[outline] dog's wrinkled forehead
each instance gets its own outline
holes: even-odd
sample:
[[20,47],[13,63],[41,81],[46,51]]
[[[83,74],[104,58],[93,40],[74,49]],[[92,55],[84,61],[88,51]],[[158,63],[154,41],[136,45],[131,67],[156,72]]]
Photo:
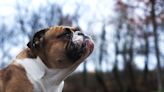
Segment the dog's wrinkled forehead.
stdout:
[[82,30],[78,27],[74,27],[64,26],[56,26],[47,28],[41,30],[36,33],[35,32],[34,39],[35,37],[39,38],[45,35],[45,33],[48,33],[49,37],[51,35],[55,35],[56,34],[57,35],[65,31],[69,31],[73,32],[77,31],[81,31]]
[[80,28],[79,27],[75,27],[63,26],[53,26],[55,27],[50,27],[50,29],[60,32],[58,31],[69,30],[76,32],[74,31],[80,31]]
[[48,35],[50,38],[51,34],[52,36],[56,36],[60,34],[61,33],[65,32],[66,31],[72,31],[70,32],[80,31],[80,28],[76,27],[60,26],[53,26],[55,27],[50,27],[47,33],[45,34]]

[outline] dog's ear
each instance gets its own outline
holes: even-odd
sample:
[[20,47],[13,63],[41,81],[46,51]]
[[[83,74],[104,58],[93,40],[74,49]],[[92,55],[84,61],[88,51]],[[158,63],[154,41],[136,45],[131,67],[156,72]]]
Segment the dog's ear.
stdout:
[[35,33],[31,40],[28,42],[27,46],[31,49],[38,49],[42,44],[44,37],[45,33],[50,29],[43,29]]

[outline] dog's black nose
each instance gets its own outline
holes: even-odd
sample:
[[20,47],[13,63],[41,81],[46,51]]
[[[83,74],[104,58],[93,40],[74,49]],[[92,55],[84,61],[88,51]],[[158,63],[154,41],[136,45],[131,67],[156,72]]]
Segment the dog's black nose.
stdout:
[[77,34],[80,36],[83,36],[85,38],[83,39],[88,39],[89,37],[83,33],[79,31]]

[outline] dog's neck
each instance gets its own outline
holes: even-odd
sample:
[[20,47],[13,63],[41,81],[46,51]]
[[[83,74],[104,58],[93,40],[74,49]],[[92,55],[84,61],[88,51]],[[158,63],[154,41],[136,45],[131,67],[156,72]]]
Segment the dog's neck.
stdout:
[[87,56],[85,56],[74,63],[74,64],[67,68],[61,69],[51,69],[47,67],[44,63],[39,57],[35,57],[31,52],[31,50],[27,48],[18,55],[14,61],[13,64],[22,66],[24,68],[29,79],[34,86],[34,92],[62,92],[63,86],[64,86],[64,82],[63,80],[73,72],[77,67]]
[[20,59],[16,59],[14,63],[15,64],[21,65],[25,70],[29,79],[32,83],[33,85],[34,83],[34,92],[62,92],[63,87],[64,83],[63,80],[68,76],[70,71],[69,70],[71,69],[50,69],[47,67],[46,66],[39,57],[38,57],[34,59],[30,58]]

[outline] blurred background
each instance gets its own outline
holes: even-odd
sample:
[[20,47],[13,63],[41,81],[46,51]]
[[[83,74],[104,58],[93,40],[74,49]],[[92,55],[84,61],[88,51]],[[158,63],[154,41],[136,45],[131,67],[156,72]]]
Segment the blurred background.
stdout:
[[93,54],[82,64],[78,68],[71,76],[66,79],[64,90],[63,92],[164,92],[164,0],[0,0],[0,65],[0,69],[6,67],[22,49],[27,48],[26,44],[35,32],[43,28],[56,25],[79,26],[84,32],[92,36],[95,43],[95,48]]

